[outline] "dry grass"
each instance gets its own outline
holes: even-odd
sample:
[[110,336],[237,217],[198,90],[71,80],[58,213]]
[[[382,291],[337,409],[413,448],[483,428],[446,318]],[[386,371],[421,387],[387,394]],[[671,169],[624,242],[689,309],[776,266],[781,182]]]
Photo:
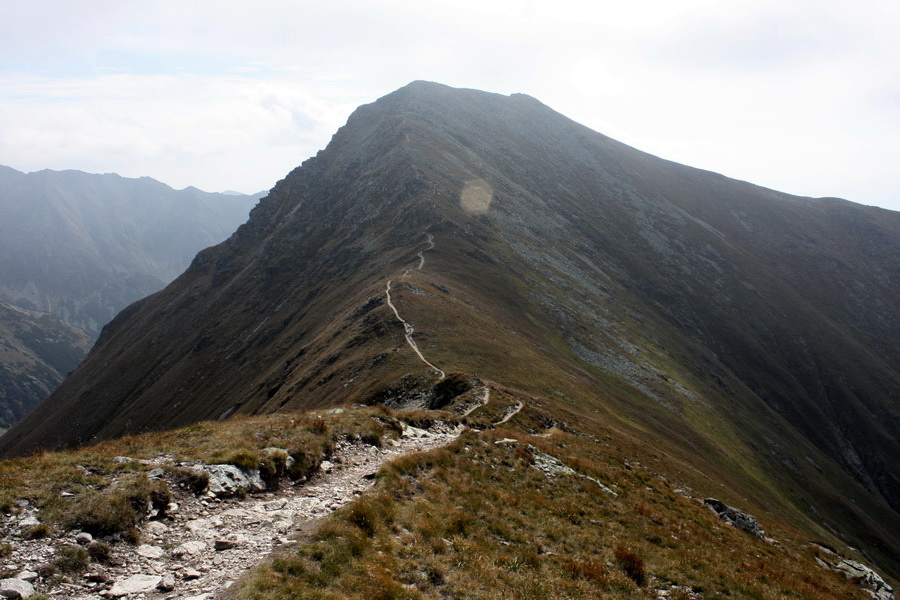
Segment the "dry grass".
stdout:
[[[118,535],[129,541],[137,541],[137,526],[150,510],[163,515],[170,498],[170,485],[197,495],[206,488],[208,477],[198,471],[171,464],[165,464],[163,480],[147,478],[146,472],[154,467],[139,461],[164,456],[173,461],[233,464],[244,469],[257,469],[268,485],[275,486],[283,478],[304,479],[317,470],[320,463],[330,456],[337,440],[346,439],[379,445],[385,436],[396,436],[402,427],[400,416],[384,408],[333,409],[319,413],[241,417],[222,422],[196,424],[178,430],[133,436],[70,452],[46,452],[27,457],[0,462],[0,508],[8,512],[17,510],[15,500],[26,499],[40,509],[41,524],[26,532],[31,538],[51,536],[56,528],[84,530],[95,535]],[[409,414],[409,421],[421,424],[438,417],[432,413]]]
[[[656,587],[685,586],[701,593],[703,598],[863,598],[859,591],[813,564],[811,554],[776,548],[724,524],[699,502],[677,495],[668,483],[643,468],[623,469],[620,458],[600,452],[597,443],[563,434],[549,438],[523,437],[531,445],[499,443],[496,432],[467,433],[448,447],[397,460],[381,469],[377,494],[362,498],[326,520],[312,541],[267,563],[239,587],[236,596],[244,599],[337,598],[460,598],[465,599],[656,598]],[[619,496],[613,497],[582,476],[561,474],[548,477],[532,466],[535,452],[550,454],[583,474],[615,487]]]

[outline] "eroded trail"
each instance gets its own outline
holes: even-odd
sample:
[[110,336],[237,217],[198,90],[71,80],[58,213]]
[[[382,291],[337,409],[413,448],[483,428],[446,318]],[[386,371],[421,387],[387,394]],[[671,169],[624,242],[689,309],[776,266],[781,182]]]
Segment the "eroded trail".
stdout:
[[[445,372],[426,359],[413,338],[415,331],[414,327],[407,321],[401,317],[398,310],[392,300],[391,292],[392,279],[387,281],[385,294],[387,303],[395,315],[398,321],[403,325],[405,338],[408,344],[422,362],[438,373],[440,380],[447,378]],[[428,247],[417,253],[419,260],[417,270],[421,270],[425,263],[425,258],[424,253],[435,247],[432,234],[426,232]],[[411,269],[406,269],[402,276],[406,277]]]
[[[114,558],[118,565],[107,570],[104,575],[111,581],[69,587],[64,597],[80,600],[97,600],[101,597],[140,597],[150,600],[210,600],[226,589],[277,548],[292,544],[291,535],[305,521],[325,516],[352,501],[373,485],[373,476],[384,463],[401,456],[444,446],[459,436],[461,428],[439,425],[427,431],[407,426],[399,439],[389,441],[383,448],[357,443],[344,442],[338,445],[332,462],[323,463],[321,471],[308,482],[247,498],[218,499],[208,494],[200,498],[188,496],[179,499],[179,506],[168,521],[150,521],[141,527],[142,546],[116,545]],[[143,581],[146,588],[140,592],[125,593],[129,579],[136,585]]]
[[467,416],[477,409],[482,407],[488,404],[490,400],[490,388],[485,385],[483,395],[481,401],[478,402],[469,407],[463,412],[462,411],[462,416]]
[[396,307],[393,303],[391,297],[390,292],[392,281],[388,280],[386,288],[386,295],[387,303],[394,313],[398,321],[403,325],[405,338],[408,344],[420,359],[420,360],[438,373],[440,379],[443,380],[446,376],[445,372],[427,360],[421,352],[412,336],[415,331],[412,325],[403,319],[400,315]]
[[522,401],[518,401],[517,404],[509,409],[502,419],[492,424],[496,426],[504,424],[516,415],[524,408],[524,404]]

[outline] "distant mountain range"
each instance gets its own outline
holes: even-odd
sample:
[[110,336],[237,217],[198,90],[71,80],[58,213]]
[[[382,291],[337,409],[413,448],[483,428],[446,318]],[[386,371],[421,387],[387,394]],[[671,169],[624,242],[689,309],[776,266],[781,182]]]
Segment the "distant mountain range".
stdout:
[[[187,267],[197,251],[225,240],[246,219],[250,209],[262,195],[211,194],[192,188],[176,190],[150,178],[131,179],[112,174],[97,175],[76,171],[43,171],[26,174],[0,165],[0,291],[5,329],[0,336],[6,355],[0,363],[4,381],[0,389],[0,427],[8,426],[55,388],[68,371],[76,367],[104,325],[125,306],[164,287]],[[57,340],[61,334],[71,346],[65,361],[44,354],[32,343],[41,336],[28,334],[31,341],[21,339],[22,332],[37,332],[47,325],[47,339]]]
[[[356,402],[439,409],[482,382],[520,400],[533,433],[559,426],[596,445],[635,445],[704,474],[757,513],[835,545],[853,545],[895,576],[900,576],[900,278],[900,213],[829,199],[796,197],[653,157],[579,125],[526,95],[504,96],[417,82],[358,109],[325,149],[277,183],[228,242],[200,252],[185,273],[164,290],[129,306],[106,327],[86,361],[40,406],[0,440],[6,456],[231,416]],[[87,326],[94,322],[93,306],[87,301],[65,309]],[[103,289],[93,275],[78,275],[85,289]],[[147,237],[162,246],[179,236]]]

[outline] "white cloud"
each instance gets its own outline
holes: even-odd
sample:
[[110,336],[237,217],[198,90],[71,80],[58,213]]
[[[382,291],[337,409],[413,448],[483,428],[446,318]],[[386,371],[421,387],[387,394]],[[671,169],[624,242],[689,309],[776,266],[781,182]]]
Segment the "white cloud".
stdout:
[[900,178],[894,166],[900,153],[900,38],[894,34],[900,22],[898,3],[866,0],[851,5],[837,0],[734,0],[726,4],[711,0],[605,2],[481,0],[260,2],[216,1],[133,3],[92,0],[76,3],[46,0],[13,6],[0,26],[0,161],[19,169],[68,168],[153,176],[175,186],[252,191],[267,187],[323,146],[353,109],[417,78],[505,93],[527,92],[572,118],[632,145],[671,159],[795,193],[837,196],[900,208]]

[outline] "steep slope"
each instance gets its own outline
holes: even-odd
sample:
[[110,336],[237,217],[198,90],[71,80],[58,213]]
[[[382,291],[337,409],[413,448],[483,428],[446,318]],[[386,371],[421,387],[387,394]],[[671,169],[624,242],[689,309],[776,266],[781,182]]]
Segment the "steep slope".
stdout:
[[40,400],[44,398],[60,384],[67,374],[77,366],[87,353],[93,341],[86,332],[63,321],[54,315],[25,309],[0,302],[0,429],[5,430],[22,417]]
[[127,308],[107,327],[86,362],[27,419],[0,439],[3,452],[16,455],[41,446],[64,446],[235,414],[371,401],[439,407],[484,380],[527,407],[520,417],[534,429],[577,422],[583,434],[635,441],[724,485],[751,506],[817,535],[854,544],[897,575],[900,562],[900,470],[898,464],[900,329],[900,214],[832,199],[798,198],[654,158],[587,129],[524,95],[508,97],[417,82],[357,110],[325,149],[279,182],[228,242],[202,252],[172,286]]
[[131,179],[112,174],[99,175],[73,171],[43,171],[25,174],[0,165],[0,252],[5,257],[0,267],[0,299],[30,309],[51,312],[96,336],[107,322],[126,305],[160,289],[181,273],[199,250],[225,240],[245,219],[258,197],[208,193],[192,188],[177,191],[151,178]]

